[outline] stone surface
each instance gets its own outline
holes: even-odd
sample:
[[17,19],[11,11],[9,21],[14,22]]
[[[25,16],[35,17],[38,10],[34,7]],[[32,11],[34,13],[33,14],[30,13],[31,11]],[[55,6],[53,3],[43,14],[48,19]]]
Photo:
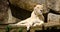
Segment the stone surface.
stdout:
[[9,28],[11,29],[8,31],[13,32],[27,32],[27,31],[26,27],[22,26],[10,26]]
[[46,13],[47,11],[47,5],[44,4],[46,4],[46,0],[9,0],[11,4],[12,4],[21,8],[25,9],[29,11],[33,11],[33,8],[38,4],[43,4],[44,5],[44,9],[43,7],[44,11],[42,12]]
[[7,24],[3,24],[1,25],[0,23],[0,32],[6,32],[7,31],[6,27],[7,29]]
[[0,29],[5,29],[7,26],[7,24],[0,24]]
[[44,26],[45,28],[50,27],[56,27],[54,26],[59,27],[60,27],[60,23],[58,22],[47,22],[49,23],[44,23]]
[[8,0],[0,0],[0,24],[3,24],[14,23],[17,21],[17,22],[20,21],[16,18],[12,16],[11,9],[9,8],[9,4]]
[[10,32],[19,32],[19,30],[17,29],[11,29]]
[[6,30],[4,29],[0,29],[0,32],[6,32]]
[[60,0],[56,1],[58,0],[47,0],[47,4],[48,8],[49,8],[53,10],[58,13],[60,13]]
[[9,31],[11,32],[27,32],[27,30],[26,29],[14,28]]
[[20,26],[22,27],[15,27],[14,25],[14,27],[3,24],[1,25],[0,26],[0,32],[27,32],[26,27]]
[[50,22],[57,22],[55,23],[59,22],[60,24],[60,15],[54,14],[53,13],[49,13],[48,16],[48,17],[47,21]]
[[0,24],[1,24],[8,21],[8,14],[7,12],[8,8],[8,4],[9,5],[7,0],[0,0]]
[[[34,6],[38,4],[44,4],[44,12],[49,12],[46,10],[52,9],[53,10],[58,13],[60,13],[60,0],[56,1],[58,0],[22,0],[24,1],[20,0],[10,0],[10,3],[21,8],[32,11]],[[50,9],[48,9],[48,8],[49,8]]]
[[35,32],[37,30],[42,30],[43,29],[41,24],[40,26],[36,25],[38,26],[31,26],[30,31],[31,32]]

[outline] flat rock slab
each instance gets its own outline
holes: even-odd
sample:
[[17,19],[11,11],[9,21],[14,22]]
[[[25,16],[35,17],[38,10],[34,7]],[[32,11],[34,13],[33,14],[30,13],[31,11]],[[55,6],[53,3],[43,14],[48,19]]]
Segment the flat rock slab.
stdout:
[[51,13],[49,13],[48,16],[47,22],[59,22],[60,24],[60,15],[55,14]]
[[52,27],[56,26],[59,27],[60,25],[60,23],[56,22],[51,22],[47,23],[44,23],[44,27],[48,28],[46,27]]

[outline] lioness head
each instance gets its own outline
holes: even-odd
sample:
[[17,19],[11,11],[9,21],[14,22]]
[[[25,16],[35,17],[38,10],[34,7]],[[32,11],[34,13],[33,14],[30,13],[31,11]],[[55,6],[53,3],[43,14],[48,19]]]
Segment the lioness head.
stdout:
[[34,8],[34,13],[36,13],[38,15],[42,14],[43,9],[43,5],[36,5]]

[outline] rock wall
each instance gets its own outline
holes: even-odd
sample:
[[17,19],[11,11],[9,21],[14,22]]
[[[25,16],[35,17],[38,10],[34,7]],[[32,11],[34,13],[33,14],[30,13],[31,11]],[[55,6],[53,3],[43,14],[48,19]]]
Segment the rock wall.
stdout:
[[8,20],[8,15],[7,11],[8,9],[8,5],[9,5],[7,0],[0,0],[0,24],[5,22],[5,24]]
[[46,0],[9,0],[11,4],[12,4],[19,7],[27,10],[28,11],[33,11],[33,8],[38,4],[43,4],[44,5],[44,9],[43,13],[49,12],[47,10],[47,6],[44,4],[46,4]]
[[47,0],[47,4],[48,8],[49,8],[53,10],[58,13],[60,13],[60,0],[56,1],[58,0]]
[[[51,29],[54,28],[54,29],[57,28],[57,29],[60,29],[60,9],[59,6],[60,4],[59,3],[60,3],[60,0],[57,1],[57,0],[23,0],[23,1],[22,0],[9,0],[9,1],[6,0],[0,0],[0,32],[21,32],[22,31],[22,32],[27,32],[26,27],[22,26],[22,27],[15,27],[15,26],[12,27],[11,26],[9,26],[9,24],[13,24],[20,21],[20,19],[23,20],[27,18],[30,17],[31,14],[31,11],[33,11],[34,6],[38,4],[43,4],[44,5],[44,8],[43,9],[45,10],[43,11],[44,17],[45,17],[44,19],[46,19],[44,21],[46,21],[46,23],[44,23],[43,25],[37,27],[31,27],[30,32],[35,32],[35,30],[47,30],[48,28]],[[8,8],[10,7],[11,8],[11,12],[13,13],[11,14],[12,15],[12,21],[8,21],[9,15],[8,15]],[[21,30],[21,28],[24,28]],[[52,9],[50,10],[50,9]],[[22,13],[22,12],[24,12]],[[18,18],[20,18],[18,19]],[[15,21],[17,21],[15,22]],[[10,2],[9,2],[10,1]],[[9,4],[10,3],[10,4]],[[45,11],[45,12],[44,12]],[[22,19],[21,18],[22,18]],[[23,31],[22,31],[23,30]]]

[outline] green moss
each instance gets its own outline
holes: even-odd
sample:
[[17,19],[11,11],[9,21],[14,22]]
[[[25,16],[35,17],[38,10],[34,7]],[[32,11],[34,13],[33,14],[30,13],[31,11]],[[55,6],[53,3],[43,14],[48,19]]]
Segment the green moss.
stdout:
[[21,32],[22,32],[23,28],[19,28],[18,31]]
[[11,30],[11,26],[6,26],[5,30],[6,28],[6,32],[9,32]]

